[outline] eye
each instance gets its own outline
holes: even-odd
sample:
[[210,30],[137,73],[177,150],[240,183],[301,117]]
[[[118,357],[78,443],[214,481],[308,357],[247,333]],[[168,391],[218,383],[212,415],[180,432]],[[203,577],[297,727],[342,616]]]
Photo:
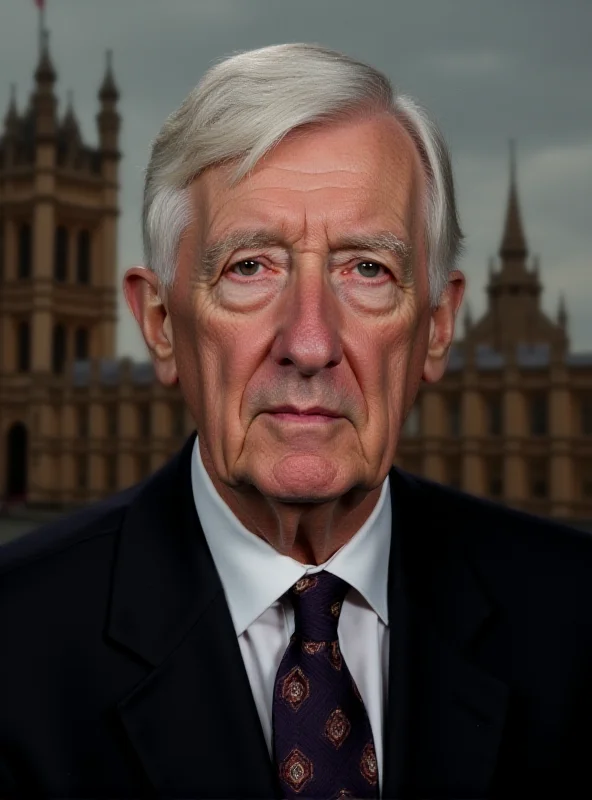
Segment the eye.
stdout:
[[256,274],[257,267],[261,266],[261,262],[254,260],[248,259],[237,262],[229,267],[228,271],[233,272],[238,268],[242,271],[238,273],[244,277],[251,277]]
[[[243,277],[252,277],[256,276],[258,267],[263,266],[260,261],[252,259],[245,259],[232,264],[228,269],[228,271]],[[384,274],[389,271],[380,263],[367,260],[357,263],[354,268],[359,269],[362,277],[369,279],[380,277],[380,269]]]
[[[386,271],[385,267],[377,262],[369,261],[363,261],[356,264],[355,268],[359,268],[361,270],[360,274],[364,277],[369,278],[374,278],[379,277],[379,274],[375,271],[380,270]],[[367,274],[366,272],[367,270],[374,274]]]

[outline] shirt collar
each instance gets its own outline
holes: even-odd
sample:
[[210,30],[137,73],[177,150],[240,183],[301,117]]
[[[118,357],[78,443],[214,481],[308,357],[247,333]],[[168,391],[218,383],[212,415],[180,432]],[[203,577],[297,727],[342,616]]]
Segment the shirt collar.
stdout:
[[194,502],[209,547],[223,586],[237,635],[241,635],[263,612],[288,591],[291,586],[305,575],[325,569],[346,581],[359,592],[384,622],[388,625],[387,588],[392,516],[388,475],[385,480],[377,503],[367,520],[352,538],[322,565],[306,565],[279,553],[268,543],[248,530],[238,519],[216,490],[206,470],[201,457],[198,437],[196,437],[192,454],[191,473]]

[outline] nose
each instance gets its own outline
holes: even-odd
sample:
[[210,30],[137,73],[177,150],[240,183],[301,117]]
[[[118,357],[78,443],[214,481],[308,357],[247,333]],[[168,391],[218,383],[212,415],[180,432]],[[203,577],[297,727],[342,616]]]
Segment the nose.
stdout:
[[272,355],[280,365],[293,364],[303,375],[312,376],[324,368],[339,365],[343,356],[340,333],[340,311],[337,299],[329,283],[326,268],[321,268],[318,263],[295,266],[280,309],[281,319],[279,330],[272,349]]

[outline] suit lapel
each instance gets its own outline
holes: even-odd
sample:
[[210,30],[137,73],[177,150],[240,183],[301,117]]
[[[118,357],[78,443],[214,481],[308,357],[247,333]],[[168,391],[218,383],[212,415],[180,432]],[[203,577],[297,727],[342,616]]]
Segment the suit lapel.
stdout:
[[478,798],[486,796],[494,772],[506,711],[508,689],[505,685],[473,664],[471,660],[471,648],[485,632],[485,624],[495,624],[495,610],[482,588],[462,542],[458,520],[442,518],[442,510],[434,497],[429,497],[411,477],[392,470],[390,475],[393,513],[393,528],[389,573],[389,610],[390,646],[389,688],[385,730],[384,797],[441,796]]
[[122,531],[115,567],[111,607],[107,633],[110,640],[146,662],[150,669],[145,679],[118,703],[118,711],[130,742],[142,764],[147,777],[158,794],[218,797],[274,797],[277,792],[272,767],[228,606],[195,509],[190,479],[193,435],[179,455],[156,474],[129,509]]
[[159,795],[214,797],[259,798],[277,796],[270,760],[234,630],[223,595],[218,595],[206,613],[191,630],[178,648],[127,697],[119,705],[119,712],[130,740],[141,760],[146,773]]

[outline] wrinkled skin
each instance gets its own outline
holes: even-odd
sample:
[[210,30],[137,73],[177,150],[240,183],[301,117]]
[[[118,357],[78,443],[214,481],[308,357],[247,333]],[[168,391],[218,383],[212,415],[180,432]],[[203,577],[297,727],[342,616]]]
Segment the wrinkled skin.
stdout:
[[[394,461],[400,430],[422,380],[436,382],[445,370],[456,317],[464,289],[464,275],[453,271],[437,308],[430,309],[422,207],[425,185],[420,159],[409,135],[391,116],[379,115],[293,131],[234,188],[228,186],[232,165],[211,167],[191,184],[194,218],[181,241],[173,288],[165,292],[152,271],[133,266],[124,277],[126,299],[141,328],[161,383],[178,383],[197,426],[202,461],[220,495],[246,527],[282,553],[309,565],[322,563],[353,536],[375,507],[382,483]],[[275,234],[273,244],[224,253],[206,277],[201,260],[208,246],[236,229],[262,230]],[[337,249],[342,236],[390,231],[412,249],[407,271],[402,255],[379,249],[355,251]],[[319,424],[282,419],[266,410],[285,403],[304,409],[319,404],[342,415]]]

